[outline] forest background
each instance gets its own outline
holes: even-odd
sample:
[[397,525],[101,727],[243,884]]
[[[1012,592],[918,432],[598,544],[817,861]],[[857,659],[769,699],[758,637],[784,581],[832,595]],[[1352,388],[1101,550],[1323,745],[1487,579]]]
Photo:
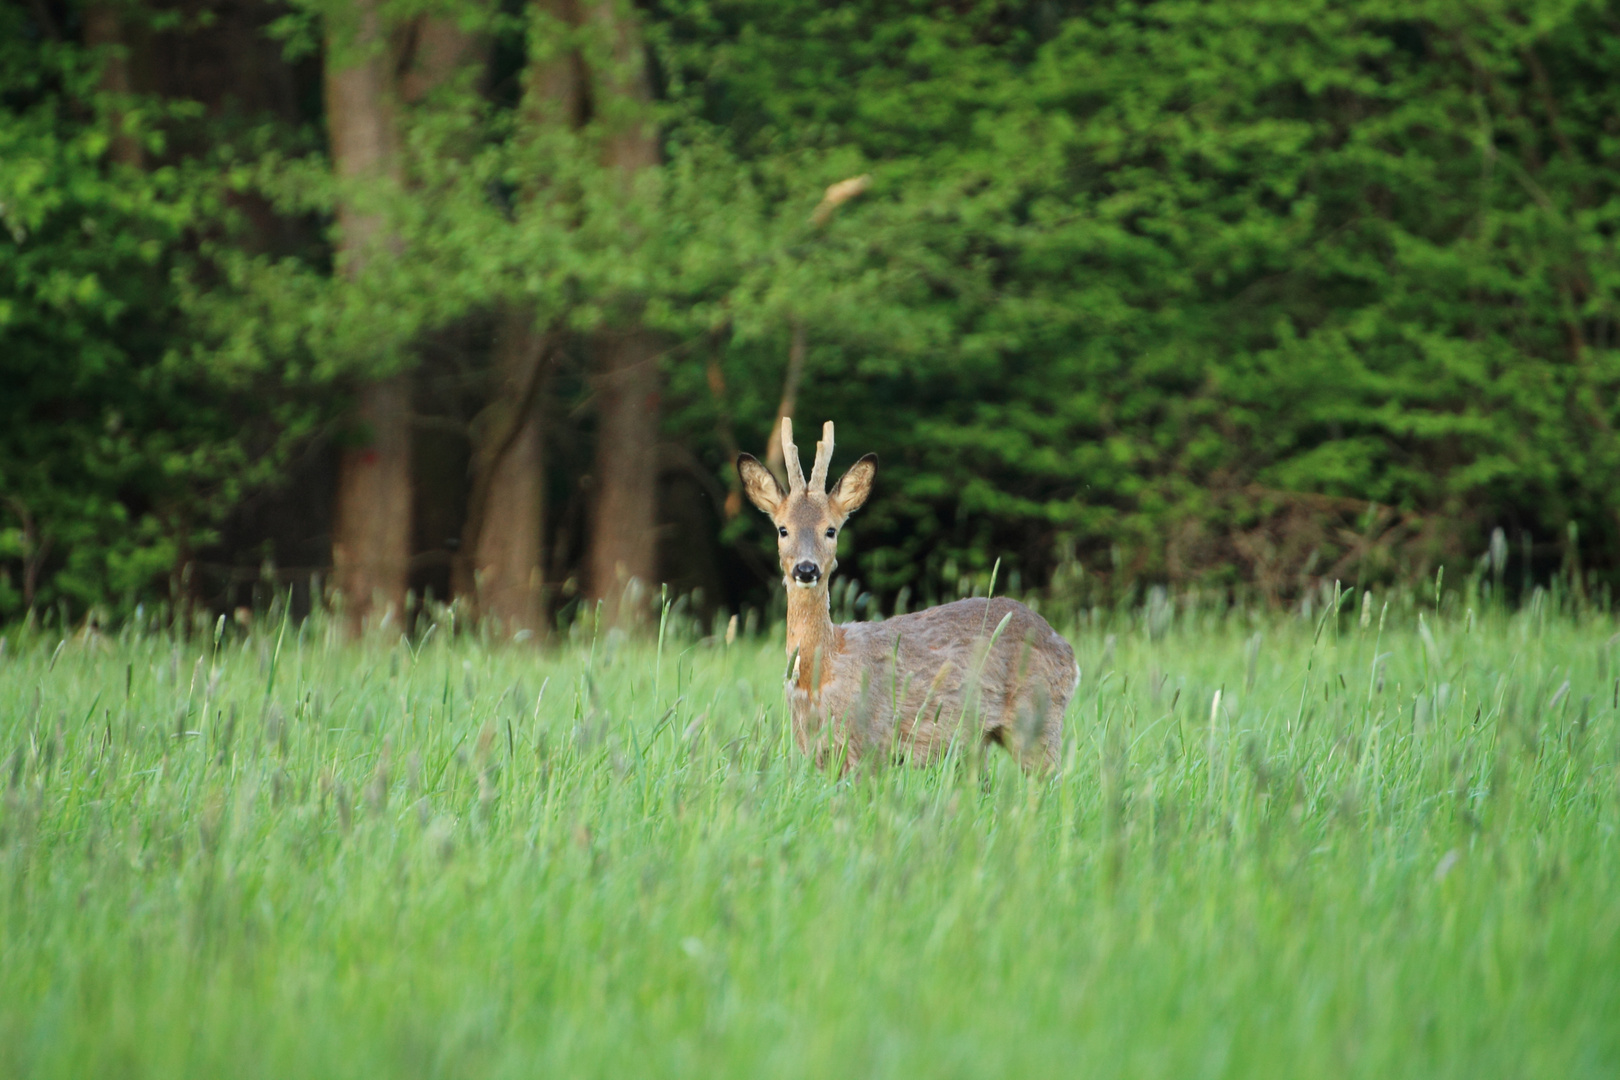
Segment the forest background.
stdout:
[[860,601],[888,610],[989,585],[1087,604],[1130,598],[1153,584],[1296,604],[1325,584],[1472,576],[1500,594],[1555,575],[1575,590],[1606,589],[1620,574],[1620,257],[1620,9],[1590,2],[941,2],[937,0],[444,0],[7,0],[0,4],[0,618],[115,619],[142,604],[211,613],[252,606],[279,585],[341,605],[355,627],[435,598],[541,635],[594,599],[622,618],[627,582],[666,583],[711,613],[767,604],[776,577],[770,532],[739,499],[731,464],[739,450],[766,456],[777,417],[798,416],[801,440],[836,419],[841,459],[880,454],[879,494],[848,528],[840,556]]

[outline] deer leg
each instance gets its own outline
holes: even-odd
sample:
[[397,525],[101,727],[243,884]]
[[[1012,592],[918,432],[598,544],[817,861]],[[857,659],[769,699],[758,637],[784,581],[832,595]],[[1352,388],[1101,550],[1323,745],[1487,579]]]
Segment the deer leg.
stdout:
[[1027,772],[1050,772],[1055,770],[1059,761],[1061,746],[1061,715],[1055,715],[1049,698],[1037,684],[1030,692],[1021,696],[1017,703],[1016,718],[1011,730],[1004,733],[1004,743]]
[[1041,764],[1044,771],[1049,774],[1057,771],[1061,761],[1062,732],[1060,719],[1054,718],[1049,721],[1044,730],[1040,747]]

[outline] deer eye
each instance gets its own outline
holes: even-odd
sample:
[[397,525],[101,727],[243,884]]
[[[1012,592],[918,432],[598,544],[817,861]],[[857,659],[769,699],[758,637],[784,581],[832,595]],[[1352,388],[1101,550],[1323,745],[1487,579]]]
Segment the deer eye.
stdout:
[[784,526],[779,526],[778,529],[779,535],[782,537],[788,537],[788,529]]
[[829,527],[826,531],[826,538],[832,539],[836,537],[836,533],[837,531],[835,527]]

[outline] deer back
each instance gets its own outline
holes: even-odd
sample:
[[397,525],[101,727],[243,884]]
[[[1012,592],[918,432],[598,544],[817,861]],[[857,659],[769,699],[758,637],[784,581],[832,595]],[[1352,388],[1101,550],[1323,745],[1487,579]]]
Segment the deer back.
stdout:
[[807,722],[800,741],[823,733],[849,741],[850,758],[886,746],[912,760],[929,761],[968,738],[1001,742],[1023,757],[1031,753],[1055,763],[1063,712],[1078,683],[1079,674],[1071,645],[1030,608],[1009,599],[968,599],[875,623],[839,624],[817,688],[812,675],[797,682],[793,712]]

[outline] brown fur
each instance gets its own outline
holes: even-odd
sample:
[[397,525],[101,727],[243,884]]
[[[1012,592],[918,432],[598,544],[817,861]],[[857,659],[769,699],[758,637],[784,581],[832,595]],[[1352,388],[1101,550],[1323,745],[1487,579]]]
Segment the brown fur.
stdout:
[[[1055,768],[1061,755],[1062,715],[1080,679],[1070,645],[1030,608],[1009,599],[967,599],[876,623],[832,624],[828,581],[836,565],[836,532],[869,495],[875,474],[876,456],[862,457],[828,492],[821,491],[833,446],[833,425],[825,424],[811,483],[805,483],[791,436],[791,422],[784,418],[782,436],[791,487],[786,492],[756,459],[744,454],[737,464],[746,494],[778,526],[778,549],[788,594],[787,651],[796,660],[790,674],[790,702],[796,742],[819,761],[838,758],[848,767],[872,755],[887,754],[920,764],[936,761],[953,746],[972,752],[979,742],[995,742],[1011,751],[1026,768]],[[795,580],[794,567],[813,562],[819,573],[812,585]]]

